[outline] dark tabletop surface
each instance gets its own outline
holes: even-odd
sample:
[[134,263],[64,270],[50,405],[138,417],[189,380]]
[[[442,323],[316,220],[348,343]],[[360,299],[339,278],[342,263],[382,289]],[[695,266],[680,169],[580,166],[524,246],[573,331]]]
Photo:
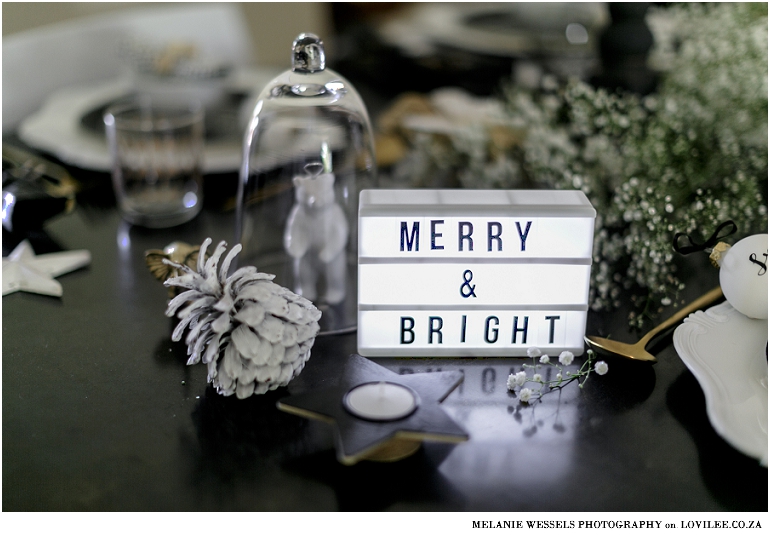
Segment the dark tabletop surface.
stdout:
[[[61,299],[20,292],[2,298],[2,367],[3,511],[185,511],[189,510],[334,511],[768,511],[768,472],[755,459],[742,455],[716,434],[709,422],[701,387],[674,351],[670,335],[655,347],[659,361],[656,365],[607,358],[611,371],[603,377],[593,375],[582,390],[573,384],[544,396],[540,402],[522,406],[506,388],[508,374],[520,370],[525,360],[500,358],[432,359],[372,359],[398,374],[461,370],[466,380],[444,400],[443,408],[471,437],[461,444],[426,443],[412,457],[393,463],[362,462],[346,467],[336,460],[331,426],[276,410],[278,399],[335,383],[346,356],[356,352],[356,334],[318,337],[305,371],[286,388],[244,400],[221,397],[206,384],[206,366],[186,366],[186,347],[170,340],[173,320],[165,317],[166,290],[146,269],[143,252],[180,239],[197,245],[206,237],[233,242],[234,214],[220,209],[221,200],[233,191],[235,176],[206,177],[207,207],[193,222],[169,230],[148,230],[123,224],[110,201],[109,176],[81,173],[91,184],[73,213],[55,218],[31,236],[37,253],[88,248],[93,258],[89,267],[58,277],[65,291]],[[589,314],[588,331],[630,341],[637,335],[628,332],[623,314]],[[707,272],[688,288],[693,297],[717,284],[716,272]],[[14,242],[4,236],[4,255]],[[106,192],[107,201],[93,202]]]

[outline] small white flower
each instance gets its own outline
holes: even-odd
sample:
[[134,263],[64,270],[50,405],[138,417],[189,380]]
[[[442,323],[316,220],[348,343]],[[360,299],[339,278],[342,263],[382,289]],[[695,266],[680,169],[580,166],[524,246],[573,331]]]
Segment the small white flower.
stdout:
[[562,375],[561,373],[557,373],[556,378],[557,381],[561,381],[562,379]]
[[542,382],[542,378],[541,374],[534,374],[533,379],[534,382]]
[[522,388],[518,395],[518,400],[521,402],[526,403],[530,400],[532,395],[532,391],[528,388]]
[[508,390],[513,391],[517,387],[522,386],[527,380],[526,373],[523,371],[521,371],[515,374],[511,373],[508,377],[507,382],[507,386]]
[[606,374],[608,371],[608,366],[606,362],[604,361],[598,361],[595,366],[595,370],[597,374],[602,375]]
[[507,386],[508,390],[513,391],[517,385],[517,383],[515,374],[510,374],[507,379]]
[[549,356],[546,354],[544,355],[542,355],[540,359],[540,363],[544,364],[548,364],[550,359],[549,360]]
[[526,374],[523,370],[519,372],[514,375],[514,379],[516,386],[522,386],[526,381]]
[[559,358],[559,362],[563,365],[567,366],[571,364],[572,363],[574,358],[574,354],[572,352],[568,351],[564,351],[560,353]]
[[531,358],[539,357],[542,353],[540,349],[536,347],[529,347],[527,350],[527,355]]

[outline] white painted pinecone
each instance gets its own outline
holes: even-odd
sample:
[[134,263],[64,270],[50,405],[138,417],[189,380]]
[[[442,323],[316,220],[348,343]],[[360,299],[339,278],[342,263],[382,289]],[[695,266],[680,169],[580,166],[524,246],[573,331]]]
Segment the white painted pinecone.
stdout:
[[320,311],[308,300],[273,282],[274,275],[261,273],[253,266],[243,267],[226,277],[232,261],[242,248],[240,244],[235,245],[226,256],[217,274],[217,265],[228,244],[221,241],[209,259],[205,260],[206,250],[212,241],[208,237],[201,246],[196,271],[186,266],[163,260],[178,269],[183,274],[169,279],[163,284],[187,289],[169,302],[166,315],[171,317],[184,305],[177,315],[180,320],[172,335],[173,341],[179,341],[185,329],[189,329],[185,342],[188,347],[188,366],[203,361],[208,367],[208,379],[220,394],[228,396],[234,394],[241,399],[286,385],[300,373],[309,357],[319,326]]

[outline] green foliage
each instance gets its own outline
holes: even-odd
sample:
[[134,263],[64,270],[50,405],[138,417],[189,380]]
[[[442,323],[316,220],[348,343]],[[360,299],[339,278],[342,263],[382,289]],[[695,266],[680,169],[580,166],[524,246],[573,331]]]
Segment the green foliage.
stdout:
[[590,198],[598,213],[592,274],[591,305],[594,310],[608,310],[620,305],[620,295],[630,296],[638,306],[628,321],[639,328],[647,315],[675,302],[684,285],[677,273],[671,241],[675,232],[710,234],[722,220],[733,219],[739,228],[739,237],[767,231],[767,5],[729,4],[676,4],[657,15],[666,28],[655,28],[656,47],[651,59],[666,68],[657,94],[643,98],[627,94],[612,94],[576,80],[560,86],[548,78],[536,93],[509,86],[503,96],[507,109],[506,126],[512,131],[525,132],[523,141],[501,152],[488,150],[489,140],[475,128],[451,136],[452,156],[432,154],[430,145],[421,146],[426,159],[449,161],[457,168],[461,186],[473,188],[514,188],[529,187],[580,189]]

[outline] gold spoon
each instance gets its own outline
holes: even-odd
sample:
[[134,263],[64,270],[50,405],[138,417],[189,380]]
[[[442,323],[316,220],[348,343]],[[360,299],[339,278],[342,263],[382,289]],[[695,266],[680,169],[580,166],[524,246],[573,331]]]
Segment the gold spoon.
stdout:
[[705,294],[677,312],[665,321],[651,330],[636,343],[630,344],[594,336],[586,336],[585,341],[591,348],[600,350],[635,360],[654,362],[658,360],[644,348],[655,335],[677,323],[691,313],[696,311],[722,297],[721,287],[717,287]]

